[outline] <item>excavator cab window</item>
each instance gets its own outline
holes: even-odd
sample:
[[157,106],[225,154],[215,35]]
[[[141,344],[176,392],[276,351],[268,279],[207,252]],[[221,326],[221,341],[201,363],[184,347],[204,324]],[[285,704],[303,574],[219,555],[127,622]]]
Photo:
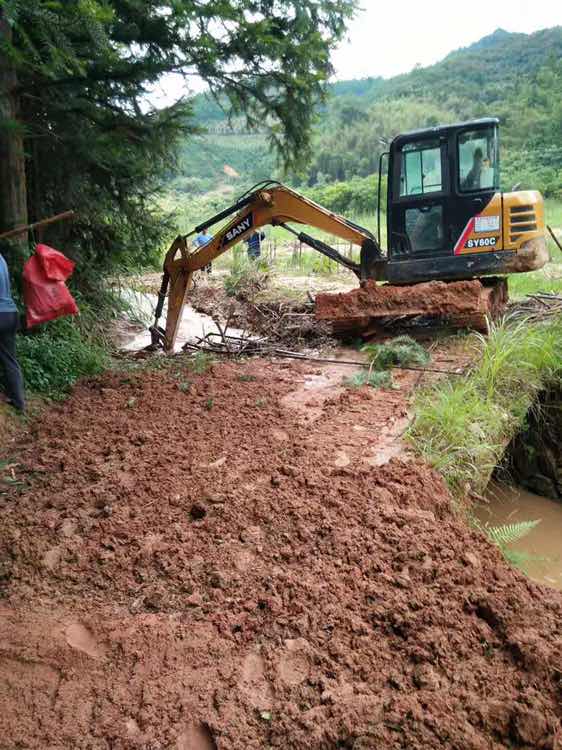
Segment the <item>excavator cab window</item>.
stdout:
[[459,133],[458,138],[459,189],[462,193],[482,190],[499,189],[499,174],[497,152],[497,130],[494,126],[485,129],[475,130],[470,130]]
[[397,259],[428,257],[443,250],[445,242],[444,219],[444,201],[447,188],[447,180],[446,143],[438,136],[434,137],[412,138],[401,144],[394,154],[391,189],[396,198],[395,205],[391,207],[390,255]]
[[419,142],[410,143],[405,146],[402,152],[402,167],[400,179],[400,196],[419,195],[442,191],[442,185],[440,147],[439,141]]

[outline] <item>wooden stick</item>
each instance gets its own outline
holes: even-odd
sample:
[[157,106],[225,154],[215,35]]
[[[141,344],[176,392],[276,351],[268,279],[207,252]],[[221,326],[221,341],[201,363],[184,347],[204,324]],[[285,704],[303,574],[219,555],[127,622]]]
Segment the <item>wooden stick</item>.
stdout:
[[562,246],[555,235],[551,227],[547,225],[547,228],[551,236],[555,243],[562,252]]
[[62,220],[69,219],[75,216],[75,212],[73,210],[69,210],[46,219],[41,220],[37,222],[13,229],[0,234],[0,240],[4,240],[24,234],[28,232]]
[[[265,348],[261,351],[256,351],[256,354],[284,357],[304,361],[309,361],[328,364],[347,365],[366,368],[371,366],[369,363],[308,356],[300,353],[272,347],[274,348]],[[463,372],[453,370],[403,366],[399,365],[394,365],[389,369],[396,369],[420,372],[428,372],[461,376]],[[225,344],[215,345],[208,341],[206,345],[198,344],[189,344],[189,342],[185,345],[192,348],[210,351],[217,353],[233,354]]]

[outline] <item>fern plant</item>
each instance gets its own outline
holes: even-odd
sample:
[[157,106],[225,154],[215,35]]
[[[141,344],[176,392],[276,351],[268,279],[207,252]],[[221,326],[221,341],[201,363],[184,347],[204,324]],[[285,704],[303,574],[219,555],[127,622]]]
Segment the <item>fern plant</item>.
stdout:
[[540,519],[536,520],[524,521],[518,523],[495,526],[484,526],[483,531],[491,542],[502,548],[510,544],[515,542],[524,537],[528,534],[540,523]]
[[489,526],[486,524],[482,524],[473,518],[472,523],[478,530],[485,534],[489,541],[496,545],[500,550],[507,561],[524,572],[527,573],[527,563],[534,561],[540,561],[546,559],[521,551],[509,549],[509,545],[521,539],[531,532],[541,521],[541,519],[525,521],[497,526]]

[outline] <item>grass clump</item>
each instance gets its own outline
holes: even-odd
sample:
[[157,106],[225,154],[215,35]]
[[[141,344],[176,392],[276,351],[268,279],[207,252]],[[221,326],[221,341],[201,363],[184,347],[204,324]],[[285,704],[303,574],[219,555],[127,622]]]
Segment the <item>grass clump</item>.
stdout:
[[224,288],[228,296],[235,297],[240,300],[247,301],[252,301],[256,296],[260,292],[266,288],[269,281],[270,271],[268,265],[265,261],[252,262],[242,259],[234,264],[223,282]]
[[429,354],[422,346],[409,336],[404,335],[396,337],[390,341],[383,344],[368,344],[362,347],[361,351],[365,352],[371,365],[378,370],[386,370],[396,366],[421,366],[427,364],[430,358]]
[[407,437],[419,454],[442,474],[455,495],[460,497],[470,488],[482,492],[508,441],[523,423],[538,391],[548,383],[557,382],[562,376],[562,317],[544,323],[531,325],[525,321],[515,323],[509,319],[500,325],[494,326],[488,338],[473,333],[474,358],[475,366],[467,376],[440,382],[418,394],[415,404],[415,418]]
[[364,385],[368,385],[375,388],[387,388],[392,387],[392,378],[389,371],[370,370],[359,372],[345,379],[344,382],[347,386],[354,388],[358,388]]
[[376,388],[393,388],[393,383],[390,368],[398,366],[406,366],[427,364],[430,358],[428,352],[412,338],[408,336],[399,336],[383,344],[369,344],[361,347],[361,351],[366,352],[369,363],[369,369],[344,379],[344,384],[349,387],[356,388],[366,385]]

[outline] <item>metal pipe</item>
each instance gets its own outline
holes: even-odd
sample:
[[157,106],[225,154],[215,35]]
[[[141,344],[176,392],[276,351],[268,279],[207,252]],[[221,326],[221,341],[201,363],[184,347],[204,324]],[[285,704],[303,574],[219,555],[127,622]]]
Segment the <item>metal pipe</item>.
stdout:
[[234,213],[255,200],[255,194],[252,194],[238,201],[234,204],[215,215],[206,221],[196,226],[194,230],[190,234],[201,232],[226,217]]

